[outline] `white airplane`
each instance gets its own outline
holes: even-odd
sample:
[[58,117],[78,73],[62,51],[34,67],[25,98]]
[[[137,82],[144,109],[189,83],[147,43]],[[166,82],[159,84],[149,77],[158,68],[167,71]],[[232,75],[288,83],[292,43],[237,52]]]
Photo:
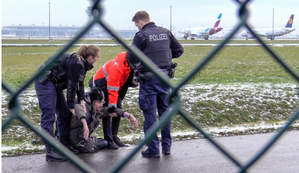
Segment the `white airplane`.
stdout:
[[[289,33],[295,30],[295,28],[292,28],[292,26],[294,19],[294,14],[292,14],[287,23],[285,27],[283,28],[271,28],[253,29],[253,30],[257,35],[261,37],[265,37],[269,39],[274,40],[275,36],[281,36]],[[248,29],[245,29],[241,34],[241,36],[246,37],[246,40],[254,38],[254,37]]]
[[218,26],[221,20],[222,13],[220,13],[214,26],[215,27],[202,27],[190,28],[186,28],[181,31],[178,32],[181,33],[181,37],[185,38],[187,41],[187,39],[190,35],[191,39],[192,40],[194,40],[196,38],[194,37],[203,38],[206,40],[208,40],[209,36],[219,32],[224,28]]

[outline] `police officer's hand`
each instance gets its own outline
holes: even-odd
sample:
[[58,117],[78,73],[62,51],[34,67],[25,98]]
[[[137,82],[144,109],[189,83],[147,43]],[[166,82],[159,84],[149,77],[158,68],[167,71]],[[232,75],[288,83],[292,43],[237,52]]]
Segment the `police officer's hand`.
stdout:
[[109,116],[112,117],[117,117],[117,115],[114,111],[114,113],[109,113]]
[[80,103],[83,107],[84,113],[86,113],[86,108],[85,101],[83,100],[81,100]]
[[69,109],[73,116],[76,116],[75,110],[73,109]]
[[130,113],[130,117],[129,117],[131,125],[132,127],[134,124],[135,128],[138,128],[138,122],[136,118],[131,114]]

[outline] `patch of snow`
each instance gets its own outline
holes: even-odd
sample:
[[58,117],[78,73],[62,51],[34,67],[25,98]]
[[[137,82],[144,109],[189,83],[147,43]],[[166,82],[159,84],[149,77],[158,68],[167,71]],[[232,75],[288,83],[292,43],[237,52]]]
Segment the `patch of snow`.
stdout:
[[[191,103],[212,101],[226,105],[237,107],[239,106],[242,109],[246,109],[246,105],[240,106],[236,103],[240,101],[247,102],[253,102],[260,105],[264,101],[269,101],[275,103],[279,103],[283,101],[295,108],[298,104],[297,93],[298,95],[298,86],[295,84],[271,84],[267,83],[259,84],[249,83],[247,84],[206,84],[186,85],[180,89],[180,95],[182,96],[182,100]],[[272,128],[277,129],[284,126],[285,122],[283,122],[276,124],[266,124],[262,121],[260,124],[252,126],[250,125],[239,125],[232,127],[210,127],[202,130],[204,130],[209,133],[214,133],[240,131],[245,131],[251,129],[261,129]],[[38,102],[34,88],[33,90],[26,90],[20,94],[20,101],[22,105],[22,109],[30,109],[30,105],[37,105]],[[139,88],[128,89],[128,91],[124,101],[125,104],[130,106],[138,104],[138,96]],[[8,151],[22,148],[27,149],[35,149],[44,150],[44,145],[39,146],[28,144],[18,146],[1,146],[2,151]],[[181,136],[187,136],[199,134],[199,132],[190,130],[191,131],[178,131],[172,133],[172,137]],[[25,128],[20,126],[14,126],[14,133],[9,128],[7,133],[23,134]],[[138,139],[139,135],[137,134],[131,134],[123,137],[123,139],[127,141],[132,141]],[[6,92],[2,92],[2,105],[7,105],[8,95]],[[9,112],[6,107],[2,108],[3,117],[7,117]],[[230,107],[225,107],[224,110],[219,110],[219,112],[228,111]],[[191,107],[185,107],[186,111],[191,111]],[[299,127],[299,124],[294,123],[293,126]],[[265,112],[261,112],[261,114],[265,114]],[[4,152],[2,156],[6,155]],[[25,103],[30,103],[29,105]],[[277,109],[282,109],[278,107]]]

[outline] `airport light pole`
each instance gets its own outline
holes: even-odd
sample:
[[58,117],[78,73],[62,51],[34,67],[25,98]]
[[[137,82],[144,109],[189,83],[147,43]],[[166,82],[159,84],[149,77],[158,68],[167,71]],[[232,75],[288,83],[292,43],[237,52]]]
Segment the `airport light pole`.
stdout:
[[42,22],[43,26],[42,30],[43,32],[42,36],[44,37],[45,36],[44,27],[44,22]]
[[49,46],[51,41],[51,36],[50,23],[50,1],[49,4]]
[[172,6],[170,6],[170,31],[172,31]]
[[274,43],[274,9],[273,7],[272,21],[272,47]]

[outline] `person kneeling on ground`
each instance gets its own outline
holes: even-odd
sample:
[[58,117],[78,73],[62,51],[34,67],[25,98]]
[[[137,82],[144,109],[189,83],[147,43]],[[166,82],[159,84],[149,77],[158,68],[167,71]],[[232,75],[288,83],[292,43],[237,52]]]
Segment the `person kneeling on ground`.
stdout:
[[[108,107],[103,107],[104,101],[104,96],[102,91],[96,87],[95,87],[90,90],[92,91],[85,93],[86,110],[86,114],[84,111],[84,107],[80,104],[75,104],[74,108],[75,112],[75,116],[72,116],[70,127],[69,141],[73,148],[77,149],[82,152],[95,152],[99,150],[99,149],[103,149],[107,147],[108,143],[107,141],[103,139],[90,136],[93,131],[99,126],[99,118],[109,116]],[[122,109],[117,109],[117,117],[126,117],[130,120],[132,127],[133,125],[138,129],[138,122],[133,115],[121,110]]]

